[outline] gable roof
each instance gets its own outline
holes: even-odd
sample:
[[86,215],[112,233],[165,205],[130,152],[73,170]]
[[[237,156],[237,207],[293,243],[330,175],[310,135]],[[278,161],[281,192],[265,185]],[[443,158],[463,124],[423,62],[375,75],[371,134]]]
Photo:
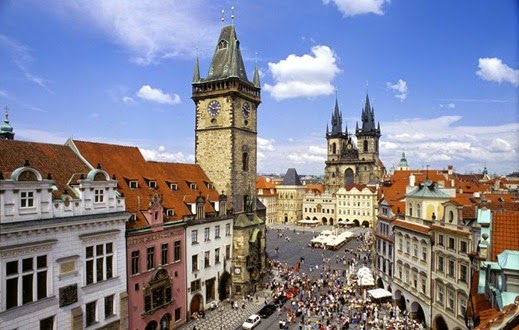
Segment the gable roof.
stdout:
[[[66,142],[73,148],[76,148],[83,158],[87,160],[91,165],[99,163],[110,175],[114,175],[118,181],[118,191],[124,194],[128,212],[135,213],[137,217],[136,221],[126,223],[128,229],[143,228],[149,225],[141,213],[148,210],[150,198],[157,193],[162,197],[162,204],[165,209],[174,209],[174,214],[168,221],[177,221],[192,215],[189,205],[194,203],[199,195],[206,197],[205,210],[206,214],[216,213],[210,202],[218,202],[219,193],[213,188],[209,187],[210,181],[199,165],[193,164],[146,161],[137,147],[107,144],[92,142],[70,140]],[[138,181],[138,188],[130,188],[130,181]],[[156,181],[156,188],[149,188],[149,180]],[[176,184],[176,190],[171,189],[172,184]]]
[[29,166],[37,170],[45,179],[49,174],[57,188],[53,193],[53,198],[60,198],[66,188],[69,195],[74,196],[74,191],[68,188],[70,184],[77,184],[76,180],[83,174],[85,178],[91,169],[69,148],[63,145],[12,140],[0,140],[0,169],[5,179],[9,179],[12,172],[16,169],[23,166],[28,162]]

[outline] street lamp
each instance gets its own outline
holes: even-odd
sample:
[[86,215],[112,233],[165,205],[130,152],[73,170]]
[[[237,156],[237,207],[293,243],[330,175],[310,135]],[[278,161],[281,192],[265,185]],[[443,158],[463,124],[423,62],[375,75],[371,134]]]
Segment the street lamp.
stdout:
[[219,308],[220,320],[220,329],[223,330],[223,315],[224,307],[223,305]]

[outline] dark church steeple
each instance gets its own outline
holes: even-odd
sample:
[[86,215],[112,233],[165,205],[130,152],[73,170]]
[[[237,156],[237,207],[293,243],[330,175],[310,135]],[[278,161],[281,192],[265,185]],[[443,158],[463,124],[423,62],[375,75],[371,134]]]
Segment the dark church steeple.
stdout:
[[342,128],[342,112],[340,112],[337,98],[336,98],[334,110],[332,114],[331,123],[331,130],[330,134],[333,135],[340,135],[343,133]]

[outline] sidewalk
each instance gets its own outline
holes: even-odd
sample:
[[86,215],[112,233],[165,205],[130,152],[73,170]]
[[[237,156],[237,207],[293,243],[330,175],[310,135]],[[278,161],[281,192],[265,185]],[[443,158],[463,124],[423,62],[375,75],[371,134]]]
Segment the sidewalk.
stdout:
[[240,326],[249,316],[258,312],[263,306],[265,299],[269,299],[272,293],[268,290],[258,292],[258,301],[254,298],[250,301],[245,301],[245,308],[242,308],[242,299],[238,300],[239,308],[234,310],[226,301],[222,301],[219,308],[213,310],[207,309],[205,311],[206,313],[205,318],[201,318],[197,320],[191,320],[185,324],[177,328],[179,330],[192,330],[194,326],[199,330],[233,330]]

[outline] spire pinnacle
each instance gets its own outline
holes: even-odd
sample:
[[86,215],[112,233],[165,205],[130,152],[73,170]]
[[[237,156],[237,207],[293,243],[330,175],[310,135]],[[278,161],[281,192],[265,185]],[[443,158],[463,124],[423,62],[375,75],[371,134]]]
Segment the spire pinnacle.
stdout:
[[258,53],[256,52],[255,66],[253,78],[253,82],[254,86],[259,87],[260,87],[260,83],[259,72],[258,68],[257,57]]

